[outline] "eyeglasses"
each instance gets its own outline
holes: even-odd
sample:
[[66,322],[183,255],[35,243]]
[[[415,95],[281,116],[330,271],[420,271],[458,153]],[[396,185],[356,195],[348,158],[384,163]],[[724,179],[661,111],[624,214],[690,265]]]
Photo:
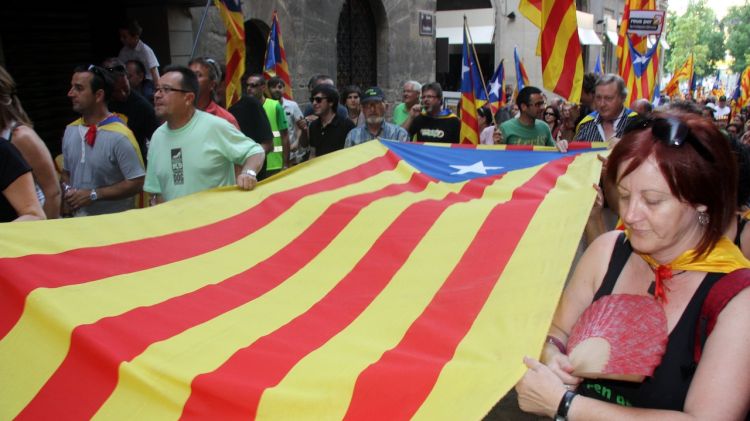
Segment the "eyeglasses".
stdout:
[[126,73],[126,69],[125,66],[121,65],[114,65],[116,66],[109,67],[105,67],[105,69],[111,73]]
[[311,97],[310,100],[311,103],[319,103],[323,101],[323,100],[327,100],[328,98],[320,96],[316,97]]
[[553,116],[554,118],[555,114],[552,112],[545,112],[544,115],[547,116]]
[[709,151],[692,133],[689,127],[678,118],[674,117],[646,119],[636,122],[626,128],[623,133],[628,133],[637,130],[644,129],[650,126],[652,134],[656,139],[665,143],[671,147],[679,148],[688,142],[700,156],[707,161],[714,162],[715,160],[713,156]]
[[166,95],[167,95],[174,91],[177,92],[185,93],[189,93],[192,91],[181,89],[175,88],[168,86],[160,86],[154,88],[154,92],[157,93],[162,93]]

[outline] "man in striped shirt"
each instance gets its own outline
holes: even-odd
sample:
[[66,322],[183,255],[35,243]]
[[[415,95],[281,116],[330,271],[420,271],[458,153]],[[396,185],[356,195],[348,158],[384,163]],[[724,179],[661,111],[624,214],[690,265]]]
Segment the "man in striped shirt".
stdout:
[[601,142],[609,141],[614,142],[618,141],[629,121],[637,116],[637,113],[624,106],[624,102],[627,95],[627,91],[624,80],[620,76],[613,74],[608,74],[601,77],[597,82],[595,88],[594,103],[596,110],[582,119],[578,126],[574,140],[578,141]]

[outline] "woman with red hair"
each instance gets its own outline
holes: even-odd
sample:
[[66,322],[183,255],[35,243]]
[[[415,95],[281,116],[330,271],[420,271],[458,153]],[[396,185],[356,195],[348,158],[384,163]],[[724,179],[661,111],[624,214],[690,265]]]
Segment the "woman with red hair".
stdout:
[[[528,357],[524,360],[529,369],[517,386],[520,407],[525,411],[560,419],[585,420],[654,419],[741,420],[747,418],[750,402],[750,288],[745,288],[728,301],[702,346],[699,359],[694,355],[702,305],[712,287],[726,274],[750,265],[732,241],[723,236],[735,213],[737,170],[729,143],[712,123],[697,116],[662,114],[632,125],[610,154],[604,178],[617,187],[619,213],[627,230],[607,233],[597,238],[585,252],[559,303],[540,362]],[[572,329],[587,308],[602,297],[616,294],[630,294],[654,298],[666,316],[666,349],[653,374],[641,382],[581,378],[574,376],[571,361],[566,354],[567,342]]]

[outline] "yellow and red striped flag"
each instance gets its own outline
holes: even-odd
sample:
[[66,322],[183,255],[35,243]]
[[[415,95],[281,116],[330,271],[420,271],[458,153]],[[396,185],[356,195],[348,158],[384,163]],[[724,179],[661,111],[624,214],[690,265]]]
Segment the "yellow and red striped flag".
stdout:
[[0,419],[41,419],[294,419],[480,419],[524,374],[523,355],[538,355],[595,196],[591,184],[600,178],[600,164],[595,153],[511,150],[493,146],[461,147],[375,141],[329,154],[260,184],[251,193],[228,187],[200,193],[150,208],[109,215],[39,222],[0,224]]
[[285,86],[283,96],[292,101],[291,81],[280,27],[278,20],[277,12],[274,10],[272,18],[272,25],[269,33],[264,64],[263,74],[266,79],[276,76],[284,80]]
[[750,67],[746,67],[746,69],[742,73],[738,83],[740,89],[739,102],[739,106],[740,110],[746,106],[747,106],[750,101]]
[[544,87],[549,90],[572,102],[578,102],[580,98],[584,73],[580,40],[578,34],[578,29],[575,4],[575,0],[542,0],[541,56]]
[[542,25],[542,0],[520,0],[518,8],[520,13],[524,15],[529,21],[533,23],[536,27],[541,29]]
[[226,28],[226,68],[225,83],[227,84],[226,91],[226,108],[230,107],[239,100],[242,95],[242,77],[245,71],[245,59],[246,55],[245,46],[245,41],[244,18],[241,6],[241,0],[214,0],[216,6],[219,10],[221,18]]
[[668,83],[665,87],[664,90],[668,96],[675,96],[680,94],[679,85],[680,81],[685,80],[689,81],[689,82],[693,80],[693,55],[691,52],[688,57],[681,67],[677,69]]
[[[460,91],[461,92],[460,101],[460,143],[469,144],[479,144],[479,131],[477,109],[483,104],[479,104],[476,92],[484,93],[484,86],[480,78],[480,73],[478,69],[478,64],[475,58],[472,47],[469,43],[468,25],[464,21],[464,34],[462,52],[462,67]],[[484,101],[486,104],[486,94],[484,94]]]
[[[628,90],[628,94],[625,101],[626,106],[630,106],[635,101],[642,98],[652,100],[654,88],[658,82],[659,54],[658,49],[653,52],[649,51],[647,37],[627,34],[630,10],[655,10],[655,0],[626,0],[625,3],[616,52],[619,61],[618,73],[623,79]],[[649,61],[642,61],[645,56],[649,56]],[[634,63],[639,66],[638,72],[634,67]],[[633,50],[638,53],[633,55]]]

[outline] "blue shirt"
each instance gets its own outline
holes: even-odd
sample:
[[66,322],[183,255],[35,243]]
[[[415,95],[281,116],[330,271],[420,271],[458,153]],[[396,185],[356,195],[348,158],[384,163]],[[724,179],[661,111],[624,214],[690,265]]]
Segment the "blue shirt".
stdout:
[[391,140],[400,142],[404,142],[408,141],[408,133],[401,127],[384,121],[381,126],[380,130],[374,135],[368,130],[367,126],[357,127],[353,129],[347,134],[344,147],[351,147],[371,140],[378,139]]

